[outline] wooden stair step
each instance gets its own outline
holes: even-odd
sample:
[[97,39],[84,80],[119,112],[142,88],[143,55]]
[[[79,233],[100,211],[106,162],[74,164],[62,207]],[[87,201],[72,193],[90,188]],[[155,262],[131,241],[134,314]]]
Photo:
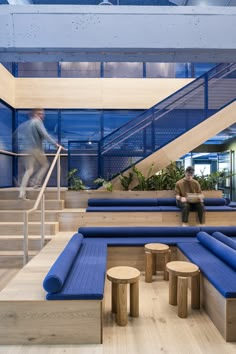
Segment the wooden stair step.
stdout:
[[[0,189],[0,200],[15,200],[18,198],[19,192],[19,188],[15,187],[11,188],[8,188]],[[57,188],[53,187],[47,187],[45,193],[45,199],[48,200],[56,200],[57,198]],[[27,196],[31,199],[37,200],[36,199],[40,191],[40,189],[34,189],[33,187],[29,187],[28,189],[27,187]],[[64,187],[61,187],[61,199],[65,199],[65,191],[68,189]]]
[[[23,266],[23,262],[24,258],[23,255],[23,251],[0,251],[0,268],[20,268]],[[38,252],[39,251],[29,251],[29,259],[32,259]]]
[[[23,236],[10,235],[8,236],[1,236],[0,239],[0,250],[5,251],[14,251],[19,250],[19,251],[23,249]],[[30,235],[29,236],[28,240],[29,250],[40,250],[41,248],[41,237],[37,235],[38,236],[34,236]],[[52,238],[52,236],[50,235],[45,235],[44,240],[45,240],[45,244],[49,242]]]
[[[8,209],[15,210],[27,210],[33,208],[35,201],[33,200],[26,200],[28,201],[18,199],[16,200],[0,200],[0,210],[10,210]],[[45,203],[45,209],[48,210],[53,210],[57,209],[60,210],[64,208],[64,200],[46,200]],[[37,209],[40,209],[40,205],[39,208]]]
[[[0,222],[0,236],[3,235],[23,235],[24,230],[24,226],[23,222]],[[58,222],[45,222],[45,233],[49,235],[55,235],[58,230],[59,230],[59,226]],[[40,234],[40,230],[41,226],[40,222],[29,222],[29,234]]]
[[[24,212],[23,210],[12,210],[8,209],[10,210],[0,210],[0,222],[23,222]],[[48,222],[54,222],[58,221],[58,214],[59,210],[45,210],[45,221]],[[40,222],[41,216],[41,211],[39,210],[29,214],[29,221],[36,222]]]

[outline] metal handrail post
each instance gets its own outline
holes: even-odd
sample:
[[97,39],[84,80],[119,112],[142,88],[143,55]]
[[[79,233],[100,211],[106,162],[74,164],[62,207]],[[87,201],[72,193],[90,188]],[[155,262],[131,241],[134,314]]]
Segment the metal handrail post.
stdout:
[[43,193],[41,200],[41,223],[40,227],[41,231],[41,247],[42,249],[44,245],[45,235],[45,194]]
[[61,182],[61,165],[60,154],[58,155],[57,166],[57,199],[60,200],[60,190],[61,186],[60,188]]
[[25,211],[24,214],[24,237],[23,242],[24,258],[23,257],[24,266],[28,261],[28,218],[29,216],[28,211]]

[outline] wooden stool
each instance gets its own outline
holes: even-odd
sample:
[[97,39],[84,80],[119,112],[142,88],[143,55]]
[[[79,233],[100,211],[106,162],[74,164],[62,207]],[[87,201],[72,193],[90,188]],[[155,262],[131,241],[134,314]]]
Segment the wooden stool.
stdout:
[[156,254],[163,254],[164,256],[164,279],[168,281],[168,273],[166,269],[166,265],[169,260],[170,252],[169,246],[164,244],[158,243],[150,243],[145,245],[145,282],[149,283],[152,282],[152,275],[157,273],[156,272]]
[[139,283],[140,271],[135,268],[126,266],[119,266],[111,268],[107,271],[107,279],[112,282],[112,290],[111,294],[112,298],[112,312],[116,314],[116,320],[117,324],[121,326],[125,326],[128,322],[127,309],[127,284],[130,284],[130,315],[133,317],[139,317]]
[[200,272],[198,266],[194,264],[189,262],[179,261],[168,262],[166,266],[170,276],[169,291],[169,303],[172,305],[178,305],[178,316],[182,318],[187,318],[187,295],[188,281],[188,277],[191,277],[191,307],[194,309],[200,309]]

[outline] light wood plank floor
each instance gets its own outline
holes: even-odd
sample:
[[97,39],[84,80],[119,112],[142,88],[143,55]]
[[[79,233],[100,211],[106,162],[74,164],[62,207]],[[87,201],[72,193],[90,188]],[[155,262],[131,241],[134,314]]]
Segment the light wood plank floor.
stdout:
[[[189,305],[189,315],[187,319],[181,319],[177,317],[176,307],[168,305],[168,282],[162,280],[162,277],[156,276],[153,283],[149,284],[144,282],[144,276],[142,273],[140,284],[140,318],[129,318],[127,327],[120,327],[115,324],[114,318],[110,311],[111,304],[110,293],[110,282],[106,282],[104,310],[104,345],[40,346],[0,346],[0,354],[62,354],[66,353],[92,354],[201,354],[231,354],[236,353],[236,343],[226,343],[203,310],[191,310]],[[0,289],[4,287],[9,280],[15,275],[18,269],[0,269]]]

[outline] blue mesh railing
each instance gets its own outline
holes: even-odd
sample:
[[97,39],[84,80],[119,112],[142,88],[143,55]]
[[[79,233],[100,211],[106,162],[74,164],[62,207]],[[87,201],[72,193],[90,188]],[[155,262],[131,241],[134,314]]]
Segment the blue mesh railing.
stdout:
[[219,65],[170,96],[127,123],[100,141],[99,162],[99,173],[106,179],[110,179],[116,175],[128,169],[131,165],[140,161],[205,120],[236,98],[236,64],[233,63]]

